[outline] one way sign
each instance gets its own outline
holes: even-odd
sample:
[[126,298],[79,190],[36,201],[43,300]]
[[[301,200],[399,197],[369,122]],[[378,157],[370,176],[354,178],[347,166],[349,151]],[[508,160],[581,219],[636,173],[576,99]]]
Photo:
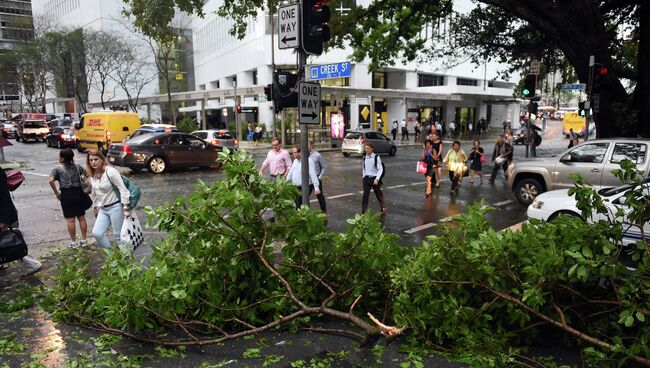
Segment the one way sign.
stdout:
[[278,39],[279,49],[285,49],[296,48],[299,46],[298,37],[299,4],[294,4],[278,8],[279,14],[278,13],[279,22],[279,28]]
[[299,108],[300,124],[319,124],[320,122],[319,115],[320,117],[321,101],[321,87],[319,83],[311,82],[299,82],[299,99],[298,104]]

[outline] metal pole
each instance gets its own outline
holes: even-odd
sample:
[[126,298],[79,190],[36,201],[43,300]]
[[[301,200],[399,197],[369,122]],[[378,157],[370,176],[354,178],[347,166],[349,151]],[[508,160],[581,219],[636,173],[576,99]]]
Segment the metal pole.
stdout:
[[[303,205],[309,206],[309,199],[310,195],[309,190],[309,163],[308,140],[308,124],[300,124],[301,129],[300,134],[301,156],[301,167],[302,199]],[[303,51],[299,51],[299,63],[298,68],[300,73],[298,80],[300,81],[304,80],[304,69],[307,59],[307,55]]]
[[238,103],[237,88],[237,81],[233,81],[234,93],[234,109],[233,107],[235,120],[236,132],[237,139],[240,143],[241,141],[241,130],[239,124],[239,120],[237,108]]
[[589,135],[589,111],[591,107],[592,83],[593,85],[593,72],[595,64],[595,56],[590,54],[589,61],[589,74],[588,78],[587,101],[585,104],[585,117],[586,121],[585,132],[585,137],[584,141],[587,142]]
[[[277,137],[276,130],[276,119],[275,100],[275,96],[273,96],[275,77],[274,78],[276,68],[275,61],[274,43],[275,35],[275,22],[273,13],[269,12],[271,19],[271,53],[272,63],[271,98],[273,112],[272,115],[273,116],[272,123],[272,137]],[[284,144],[284,137],[282,140],[282,144]]]

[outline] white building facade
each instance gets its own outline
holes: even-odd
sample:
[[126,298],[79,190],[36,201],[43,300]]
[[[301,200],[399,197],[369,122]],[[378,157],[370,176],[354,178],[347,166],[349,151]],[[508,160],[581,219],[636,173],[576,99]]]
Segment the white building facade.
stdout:
[[[485,118],[495,126],[500,126],[503,121],[518,121],[520,110],[519,103],[512,98],[515,83],[497,80],[497,71],[505,66],[492,63],[477,66],[467,62],[446,70],[443,65],[423,64],[391,65],[370,73],[367,63],[351,63],[351,74],[349,78],[321,80],[323,88],[321,122],[323,130],[329,130],[331,119],[344,118],[348,129],[363,127],[377,128],[378,119],[383,120],[383,131],[390,131],[390,121],[406,118],[425,120],[432,116],[436,120],[463,122]],[[239,89],[272,84],[274,65],[276,70],[296,69],[297,56],[292,50],[278,50],[278,38],[271,28],[271,20],[268,13],[248,21],[247,35],[240,41],[228,34],[233,20],[219,17],[216,12],[223,0],[208,0],[204,7],[205,18],[194,17],[191,25],[194,37],[194,54],[196,89],[200,91],[231,89],[236,84]],[[259,96],[240,96],[241,108],[240,121],[260,122],[270,129],[275,117],[272,103]],[[231,121],[235,98],[224,98],[205,102],[209,125],[221,126]],[[351,52],[347,49],[333,49],[320,56],[308,58],[308,65],[319,65],[346,62]],[[472,6],[470,1],[459,1],[459,12],[465,11]],[[295,123],[295,111],[287,108],[288,119]],[[199,103],[194,107],[189,107],[185,111],[199,111]]]

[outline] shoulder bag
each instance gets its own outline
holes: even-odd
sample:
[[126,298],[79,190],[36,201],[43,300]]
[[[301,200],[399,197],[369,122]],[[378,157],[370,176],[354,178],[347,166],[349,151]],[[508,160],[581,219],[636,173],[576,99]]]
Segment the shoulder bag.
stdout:
[[79,174],[79,177],[82,190],[85,194],[90,194],[92,191],[92,185],[89,179],[84,175],[82,173],[79,169],[79,166],[75,165]]
[[22,258],[27,255],[27,246],[20,230],[8,228],[0,232],[0,264],[8,263]]
[[22,183],[25,179],[25,177],[24,176],[20,170],[11,170],[13,171],[9,171],[6,173],[7,179],[7,183],[9,191],[15,191]]

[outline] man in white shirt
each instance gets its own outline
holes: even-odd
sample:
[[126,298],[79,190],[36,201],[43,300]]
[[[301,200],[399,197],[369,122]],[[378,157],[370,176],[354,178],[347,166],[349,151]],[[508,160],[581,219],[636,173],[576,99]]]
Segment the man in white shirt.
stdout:
[[406,120],[404,119],[403,118],[400,124],[401,132],[401,141],[404,141],[406,137],[407,142],[409,139],[409,135]]
[[[287,174],[287,180],[291,181],[293,185],[297,187],[299,194],[296,198],[295,202],[296,204],[296,208],[299,209],[302,204],[302,184],[301,161],[301,148],[297,146],[293,148],[292,153],[294,157],[294,160]],[[318,197],[320,192],[318,176],[316,174],[314,162],[311,158],[308,158],[309,162],[309,189],[311,195],[312,189]]]
[[383,165],[379,156],[373,152],[375,147],[370,143],[366,143],[364,147],[365,153],[363,160],[362,174],[363,180],[362,214],[366,212],[368,205],[370,190],[372,188],[379,203],[381,212],[385,212],[386,208],[383,194],[381,190],[381,179],[383,175]]
[[317,150],[313,149],[313,141],[309,139],[308,143],[309,155],[310,160],[314,163],[315,168],[315,172],[318,178],[318,187],[321,192],[317,194],[317,198],[322,212],[326,214],[326,203],[323,191],[322,179],[327,169],[327,165],[322,155]]

